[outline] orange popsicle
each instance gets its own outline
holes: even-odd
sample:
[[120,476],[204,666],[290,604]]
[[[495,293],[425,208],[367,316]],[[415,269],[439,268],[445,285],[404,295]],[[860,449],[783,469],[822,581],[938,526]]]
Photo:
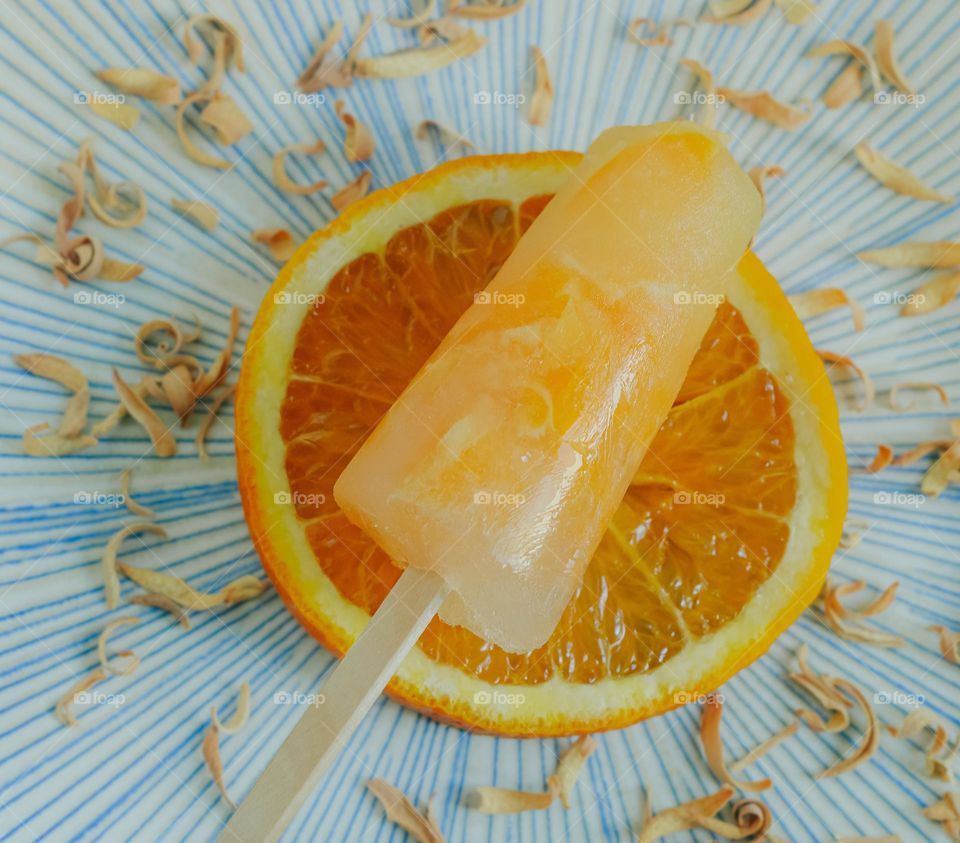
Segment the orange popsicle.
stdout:
[[720,135],[688,122],[610,129],[597,138],[571,177],[529,229],[489,286],[474,301],[347,466],[333,489],[337,503],[401,565],[435,570],[451,589],[439,614],[514,653],[541,646],[553,630],[656,431],[667,415],[734,268],[757,229],[761,211],[757,190],[726,149]]

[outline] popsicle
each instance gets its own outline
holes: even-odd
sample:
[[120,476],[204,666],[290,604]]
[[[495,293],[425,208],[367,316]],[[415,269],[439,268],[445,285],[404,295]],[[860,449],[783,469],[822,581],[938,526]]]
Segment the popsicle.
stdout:
[[668,413],[734,268],[757,230],[761,212],[758,192],[715,132],[688,122],[609,129],[596,139],[575,172],[531,226],[488,287],[474,301],[343,471],[333,491],[338,505],[400,565],[436,572],[449,588],[439,614],[446,622],[462,625],[507,651],[524,652],[542,645],[552,632],[656,432]]

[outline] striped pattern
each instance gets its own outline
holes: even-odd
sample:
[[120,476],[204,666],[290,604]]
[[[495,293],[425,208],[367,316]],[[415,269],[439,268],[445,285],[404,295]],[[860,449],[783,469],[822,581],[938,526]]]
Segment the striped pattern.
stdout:
[[[166,462],[149,454],[140,428],[125,424],[96,449],[62,460],[26,460],[19,442],[24,426],[57,419],[65,400],[58,387],[19,372],[10,355],[48,350],[77,362],[91,377],[94,419],[113,406],[110,366],[138,378],[131,336],[150,317],[197,314],[206,328],[198,356],[208,365],[224,341],[233,302],[244,310],[241,340],[276,266],[248,241],[250,229],[283,225],[301,238],[333,216],[327,194],[304,198],[277,193],[270,181],[270,158],[285,144],[321,137],[329,153],[288,163],[293,177],[306,183],[325,176],[338,188],[360,171],[339,153],[342,128],[331,106],[275,105],[274,93],[289,90],[323,32],[340,16],[354,33],[361,17],[354,4],[329,0],[210,3],[246,35],[248,72],[225,82],[257,128],[228,156],[239,163],[226,174],[187,161],[175,137],[171,108],[137,102],[143,113],[134,133],[124,133],[73,101],[77,91],[104,91],[90,71],[107,66],[152,66],[192,89],[203,74],[189,66],[179,37],[184,17],[205,7],[176,0],[0,0],[1,232],[50,231],[67,190],[55,167],[91,135],[108,179],[135,178],[147,191],[151,214],[142,228],[121,233],[85,219],[83,229],[102,234],[110,255],[147,264],[145,275],[130,285],[90,284],[61,289],[22,243],[0,256],[0,840],[202,840],[214,837],[228,813],[204,770],[199,746],[210,705],[229,710],[240,681],[251,683],[255,710],[246,732],[222,741],[227,781],[235,797],[244,794],[295,721],[297,705],[274,704],[274,694],[312,693],[331,664],[272,595],[215,615],[198,615],[187,633],[156,612],[132,608],[142,622],[122,636],[144,659],[137,673],[99,686],[125,699],[81,711],[79,728],[64,730],[51,714],[58,695],[96,663],[96,637],[106,620],[98,566],[100,550],[126,514],[112,505],[73,504],[75,492],[115,494],[120,470],[136,462],[134,492],[157,511],[170,539],[127,540],[123,557],[136,564],[163,565],[208,590],[259,568],[242,519],[233,470],[229,407],[209,440],[213,461],[195,461],[192,430],[178,432],[179,456]],[[867,464],[879,440],[901,448],[944,433],[949,413],[925,396],[910,413],[887,410],[882,390],[905,380],[938,380],[960,400],[958,304],[918,320],[900,320],[875,294],[911,291],[924,273],[876,269],[857,262],[856,251],[909,239],[948,238],[956,233],[954,208],[901,198],[881,188],[856,166],[850,151],[862,136],[944,192],[960,190],[958,81],[960,65],[960,7],[952,3],[823,0],[819,21],[794,29],[773,13],[754,26],[678,28],[671,48],[644,49],[625,41],[625,24],[636,15],[670,18],[681,4],[628,0],[533,2],[516,18],[477,26],[491,41],[475,58],[424,78],[357,85],[339,94],[376,135],[375,187],[433,166],[443,150],[412,138],[411,126],[428,117],[458,127],[484,152],[581,147],[603,126],[675,117],[674,94],[692,83],[679,58],[698,57],[731,87],[769,88],[784,99],[817,98],[842,67],[839,59],[803,60],[811,45],[835,36],[870,42],[875,18],[891,18],[904,70],[927,99],[921,107],[858,103],[833,113],[815,105],[816,119],[790,135],[726,108],[718,119],[744,166],[779,164],[788,176],[768,184],[768,212],[755,248],[790,292],[839,284],[867,307],[868,330],[855,336],[844,311],[815,318],[809,325],[816,345],[852,355],[875,377],[882,394],[876,408],[843,416],[850,463]],[[698,751],[696,708],[688,708],[601,738],[570,808],[492,820],[466,811],[462,796],[474,784],[540,789],[565,742],[472,737],[381,700],[285,840],[401,841],[362,784],[382,775],[424,805],[432,793],[449,841],[629,841],[640,816],[644,781],[659,809],[717,788]],[[803,700],[783,678],[799,644],[812,646],[815,665],[848,676],[870,692],[918,695],[956,726],[960,723],[960,672],[940,661],[930,622],[958,626],[960,599],[956,489],[920,506],[876,504],[876,493],[915,492],[923,465],[852,479],[851,514],[871,523],[860,546],[838,553],[833,572],[842,581],[864,577],[876,590],[900,578],[902,596],[878,624],[910,640],[903,650],[877,651],[840,643],[811,611],[780,639],[769,655],[727,685],[727,756],[737,757],[786,723]],[[818,736],[803,732],[755,766],[779,784],[769,798],[781,835],[797,843],[828,840],[834,835],[899,832],[905,840],[944,839],[919,813],[942,789],[924,776],[919,748],[887,739],[873,764],[837,780],[818,782],[812,777],[848,749],[855,734]],[[544,48],[558,95],[549,125],[533,130],[523,120],[524,108],[475,104],[478,91],[531,95],[529,44]],[[202,199],[218,207],[222,223],[212,237],[180,219],[168,204],[173,197]],[[408,45],[410,36],[381,23],[372,32],[364,52],[372,55]],[[117,306],[74,304],[73,294],[87,290],[127,297]],[[879,705],[881,721],[897,724],[907,705]],[[705,4],[692,0],[678,14],[697,15]]]

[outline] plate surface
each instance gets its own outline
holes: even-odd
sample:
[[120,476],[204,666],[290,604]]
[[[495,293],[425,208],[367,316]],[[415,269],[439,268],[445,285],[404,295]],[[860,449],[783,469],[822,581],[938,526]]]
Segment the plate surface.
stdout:
[[[294,178],[343,185],[359,171],[340,154],[342,131],[329,94],[323,102],[297,100],[292,85],[332,21],[341,17],[352,35],[362,16],[354,4],[303,0],[211,3],[208,8],[236,24],[246,43],[247,73],[231,73],[224,86],[254,122],[254,133],[226,155],[238,163],[229,173],[202,168],[186,158],[175,136],[172,107],[142,103],[140,123],[129,134],[96,117],[82,98],[110,93],[91,73],[107,66],[149,66],[176,77],[190,91],[203,75],[189,65],[180,37],[186,17],[205,6],[168,1],[4,0],[0,4],[0,176],[0,236],[32,229],[49,237],[68,188],[55,168],[91,136],[108,179],[132,178],[146,189],[151,213],[140,228],[120,232],[85,218],[82,229],[102,235],[110,254],[148,267],[132,284],[57,284],[24,243],[0,255],[0,840],[208,840],[229,816],[204,768],[200,744],[211,704],[229,711],[239,682],[250,681],[255,708],[245,731],[222,742],[226,779],[235,798],[244,795],[295,721],[300,700],[315,690],[332,664],[271,593],[218,615],[196,615],[189,633],[144,608],[124,638],[143,658],[136,674],[104,684],[100,703],[80,707],[80,726],[66,730],[52,716],[56,698],[97,663],[96,638],[106,620],[99,571],[100,550],[128,514],[115,501],[120,470],[136,463],[135,490],[168,530],[169,540],[127,541],[123,557],[134,564],[163,565],[205,590],[259,567],[244,524],[235,482],[229,408],[210,438],[211,461],[196,460],[192,429],[178,432],[179,455],[157,460],[138,427],[122,426],[96,448],[61,460],[23,457],[22,429],[60,418],[63,391],[14,367],[12,354],[45,350],[76,362],[91,377],[93,419],[113,407],[110,367],[140,377],[131,338],[150,318],[197,313],[206,328],[199,356],[209,365],[225,338],[233,302],[244,310],[241,339],[277,266],[248,240],[251,229],[282,225],[301,239],[333,217],[327,193],[304,198],[279,193],[270,182],[271,157],[283,145],[323,138],[328,154],[290,163]],[[789,27],[776,9],[749,27],[677,27],[672,47],[641,48],[624,37],[631,18],[697,17],[706,3],[532,0],[518,16],[476,26],[490,41],[480,55],[429,76],[395,82],[363,82],[338,93],[375,134],[374,185],[387,185],[441,161],[441,147],[414,139],[412,128],[426,117],[457,127],[484,152],[583,147],[607,125],[675,118],[693,82],[678,60],[696,57],[732,88],[769,89],[785,100],[813,99],[814,119],[791,134],[724,107],[717,118],[743,166],[780,165],[787,176],[768,182],[768,209],[755,250],[790,292],[840,285],[867,309],[867,330],[855,334],[844,310],[808,321],[815,346],[853,355],[878,383],[877,405],[858,414],[853,383],[838,379],[850,466],[868,464],[879,441],[902,449],[946,434],[950,411],[926,395],[907,413],[889,410],[884,392],[900,381],[937,381],[960,400],[960,303],[918,319],[898,319],[899,301],[922,283],[923,271],[883,270],[859,262],[856,252],[905,240],[949,239],[958,233],[955,207],[911,200],[883,189],[857,166],[850,150],[863,137],[943,192],[960,192],[960,6],[952,1],[824,0],[814,21]],[[711,792],[718,786],[700,756],[695,706],[604,736],[581,778],[572,807],[505,818],[482,818],[463,807],[464,792],[481,783],[540,790],[566,741],[522,741],[470,736],[381,699],[324,785],[283,839],[402,840],[362,784],[370,776],[386,777],[422,806],[432,794],[448,841],[630,841],[640,820],[644,782],[657,810]],[[805,701],[784,679],[799,644],[810,644],[815,666],[850,677],[868,692],[883,723],[896,724],[917,702],[960,725],[960,669],[941,660],[931,624],[960,625],[960,566],[957,487],[934,501],[917,496],[925,464],[852,477],[850,515],[864,521],[862,542],[837,554],[832,573],[840,581],[865,579],[873,591],[900,580],[897,602],[875,623],[908,639],[903,649],[880,650],[837,640],[816,611],[807,612],[761,660],[724,687],[726,755],[736,758],[785,724]],[[874,761],[836,780],[813,778],[852,746],[855,729],[838,736],[801,732],[754,767],[778,782],[767,798],[783,838],[808,843],[843,835],[899,833],[904,841],[947,839],[920,811],[947,788],[924,775],[922,749],[884,736]],[[891,19],[902,66],[921,94],[914,102],[859,102],[832,112],[816,101],[843,66],[842,59],[803,59],[810,46],[836,37],[871,44],[875,19]],[[523,120],[531,89],[530,44],[545,50],[557,95],[548,125],[534,129]],[[221,224],[211,236],[179,218],[169,205],[174,196],[209,201],[220,210]],[[411,45],[413,36],[379,21],[363,49],[375,55]],[[371,0],[374,14],[406,14],[386,0]]]

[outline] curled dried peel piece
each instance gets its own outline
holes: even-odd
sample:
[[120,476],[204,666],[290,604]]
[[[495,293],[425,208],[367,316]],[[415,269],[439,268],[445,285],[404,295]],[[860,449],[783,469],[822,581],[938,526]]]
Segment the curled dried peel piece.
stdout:
[[938,310],[955,300],[960,289],[960,272],[952,272],[938,275],[922,285],[910,296],[901,308],[900,315],[906,317],[922,315]]
[[80,679],[57,701],[55,708],[55,714],[62,724],[71,727],[76,725],[77,721],[71,709],[78,695],[90,689],[107,678],[106,674],[102,669],[98,668]]
[[126,94],[141,97],[161,105],[177,104],[182,98],[180,86],[176,79],[148,68],[124,68],[112,67],[96,72],[96,77]]
[[190,622],[187,612],[180,606],[171,599],[159,594],[148,593],[134,595],[128,599],[127,603],[149,606],[161,609],[169,613],[186,629],[190,630]]
[[806,123],[811,118],[811,111],[779,101],[767,91],[744,91],[720,86],[716,92],[734,107],[785,130],[792,131]]
[[548,778],[548,789],[556,794],[565,808],[569,809],[571,805],[571,798],[573,789],[585,763],[589,757],[596,749],[599,744],[589,735],[582,735],[564,751],[559,760],[555,773]]
[[786,726],[755,747],[739,760],[728,767],[729,771],[738,771],[748,766],[766,755],[782,742],[799,730],[800,720],[794,720]]
[[509,5],[485,3],[468,4],[461,0],[452,0],[447,8],[447,14],[467,19],[484,20],[503,18],[518,13],[526,6],[527,0],[517,0]]
[[824,589],[824,615],[827,623],[839,637],[850,640],[882,647],[892,648],[902,646],[906,643],[901,637],[869,628],[864,623],[864,619],[885,611],[894,601],[899,582],[892,583],[876,600],[859,610],[851,610],[842,604],[840,597],[861,591],[866,584],[862,581],[853,581],[844,584],[832,585],[828,580]]
[[239,72],[244,72],[245,68],[243,57],[243,42],[234,26],[218,16],[211,14],[194,14],[187,20],[184,30],[183,42],[192,65],[198,65],[202,58],[204,51],[202,44],[193,36],[200,28],[206,26],[212,30],[215,44],[222,42],[224,50],[224,67],[229,68],[232,64]]
[[227,606],[254,599],[263,593],[268,588],[268,583],[254,575],[244,575],[230,583],[219,593],[223,605]]
[[705,821],[714,817],[730,800],[734,794],[734,788],[728,786],[708,796],[699,798],[648,816],[636,843],[650,843],[668,835],[705,826]]
[[355,73],[357,77],[376,79],[391,79],[411,77],[435,71],[475,54],[486,44],[487,40],[470,29],[464,36],[438,46],[407,49],[384,55],[357,60]]
[[141,396],[124,381],[115,366],[112,371],[113,375],[113,384],[128,414],[144,428],[148,434],[158,457],[167,458],[174,456],[176,452],[176,441],[170,430]]
[[236,143],[253,131],[253,126],[234,99],[218,90],[209,99],[199,116],[200,121],[213,128],[219,142],[225,145],[231,145]]
[[932,631],[937,632],[939,636],[940,651],[944,659],[955,664],[960,664],[960,632],[954,632],[940,625],[934,625],[928,628]]
[[960,841],[960,795],[953,792],[946,792],[940,800],[926,807],[923,811],[924,816],[932,821],[942,823],[946,832],[953,841]]
[[875,474],[887,467],[893,462],[893,450],[889,445],[883,444],[878,444],[876,453],[869,464],[860,469],[853,470],[869,474]]
[[24,450],[27,455],[37,457],[57,457],[69,455],[94,446],[98,444],[98,439],[91,435],[79,435],[67,437],[57,433],[41,436],[36,435],[50,428],[46,422],[25,429],[22,439]]
[[215,710],[211,710],[212,720],[205,733],[202,746],[202,752],[208,770],[214,782],[225,801],[235,810],[236,804],[229,795],[224,780],[224,769],[220,754],[219,731],[215,716]]
[[[673,42],[669,34],[668,26],[658,26],[657,22],[650,18],[644,17],[637,17],[630,21],[627,27],[627,37],[633,42],[642,46],[670,46]],[[650,30],[651,35],[641,35],[640,30]]]
[[774,165],[770,166],[758,166],[753,168],[747,173],[760,195],[762,206],[765,210],[766,205],[765,182],[767,178],[780,178],[786,175],[785,170],[779,166]]
[[937,758],[938,754],[947,747],[947,725],[943,718],[928,709],[920,708],[908,713],[898,727],[887,726],[887,731],[895,738],[908,739],[916,737],[928,728],[934,733],[925,752],[926,775],[946,781],[952,780],[952,765],[959,743],[947,751],[943,758]]
[[839,366],[843,366],[852,370],[862,382],[864,395],[863,399],[857,409],[862,411],[872,405],[875,397],[875,387],[872,380],[866,372],[862,369],[849,357],[830,351],[815,348],[817,354],[824,361]]
[[512,814],[535,810],[543,810],[549,808],[556,796],[552,789],[545,792],[535,792],[488,786],[474,787],[467,795],[466,802],[467,807],[478,812],[491,815]]
[[804,23],[817,12],[817,4],[811,0],[775,0],[776,5],[782,9],[787,22],[793,25],[800,25]]
[[[140,663],[139,657],[131,650],[123,650],[116,653],[113,659],[108,657],[106,648],[109,637],[117,628],[126,625],[134,625],[139,623],[139,619],[131,616],[124,616],[111,621],[103,628],[98,639],[98,654],[101,670],[116,675],[126,675],[134,672]],[[117,668],[113,662],[118,658],[129,659],[126,663]]]
[[881,90],[882,84],[877,66],[871,54],[862,46],[854,42],[841,39],[835,39],[814,47],[806,54],[808,58],[827,57],[838,55],[846,55],[851,57],[866,69],[870,77],[872,86],[875,91]]
[[858,63],[852,63],[845,67],[823,94],[822,101],[827,108],[834,109],[842,107],[858,99],[863,93],[863,69]]
[[535,77],[533,94],[531,99],[526,121],[531,125],[538,126],[544,125],[549,118],[552,108],[554,96],[553,86],[545,56],[538,46],[532,45],[530,49],[533,59]]
[[811,670],[807,662],[808,650],[807,645],[803,643],[798,652],[798,660],[799,672],[789,674],[788,678],[801,687],[814,697],[820,706],[831,713],[829,720],[825,721],[814,711],[807,709],[799,709],[795,712],[814,732],[839,732],[847,728],[850,723],[848,709],[852,707],[850,700],[838,692],[833,683],[833,677],[817,674]]
[[171,205],[185,216],[207,231],[213,231],[219,223],[219,212],[211,204],[196,200],[183,200],[175,198],[171,200]]
[[228,161],[200,150],[192,140],[186,131],[185,120],[186,109],[191,105],[205,103],[213,99],[213,94],[202,89],[187,96],[178,104],[175,116],[175,126],[176,132],[188,156],[197,163],[219,169],[230,169],[233,165]]
[[125,538],[142,533],[150,533],[167,539],[167,532],[160,526],[150,522],[137,522],[122,527],[114,534],[108,542],[101,558],[101,567],[104,586],[106,604],[109,609],[115,608],[119,601],[120,587],[117,556],[120,548]]
[[902,243],[895,246],[861,252],[856,256],[865,262],[874,263],[889,268],[919,268],[960,266],[960,243],[948,241],[933,241],[929,242]]
[[922,442],[894,458],[892,464],[899,466],[909,466],[926,456],[937,451],[943,451],[949,448],[953,441],[950,440],[933,440]]
[[266,246],[272,258],[276,261],[283,263],[289,260],[298,249],[298,245],[291,232],[283,228],[264,228],[251,232],[251,239]]
[[[186,341],[178,324],[171,319],[155,319],[144,323],[139,327],[134,338],[134,349],[138,359],[145,364],[160,368],[167,368],[170,357],[178,352]],[[150,339],[156,334],[166,333],[173,343],[166,343],[150,344]]]
[[938,497],[947,487],[950,483],[957,481],[956,474],[960,469],[960,439],[951,444],[928,470],[921,481],[921,492],[932,497]]
[[218,414],[223,404],[235,394],[236,384],[231,384],[212,404],[207,414],[202,421],[198,429],[195,441],[198,453],[201,459],[207,459],[209,456],[206,449],[206,439],[212,426],[214,421],[218,418]]
[[88,104],[90,108],[97,116],[108,120],[115,125],[126,131],[132,131],[140,117],[140,111],[134,106],[127,103],[115,102],[107,102],[97,99],[91,99]]
[[312,144],[291,144],[281,149],[274,155],[272,163],[272,176],[275,185],[282,190],[302,195],[310,194],[326,187],[327,181],[320,180],[310,185],[301,185],[292,181],[287,174],[285,164],[287,155],[291,153],[301,153],[307,155],[313,155],[321,153],[326,149],[323,141],[319,140]]
[[955,197],[943,194],[927,186],[907,169],[884,156],[876,150],[866,141],[861,141],[855,148],[855,155],[863,167],[882,185],[898,193],[915,198],[948,204],[955,201]]
[[202,610],[214,608],[223,604],[221,595],[206,594],[197,591],[176,575],[121,563],[118,567],[123,574],[146,590],[167,597],[181,607],[193,610]]
[[721,722],[724,703],[717,695],[710,695],[703,704],[700,727],[700,736],[707,763],[714,775],[725,784],[743,790],[755,792],[769,789],[772,785],[772,780],[765,779],[754,782],[739,782],[735,780],[728,769],[725,761],[721,733]]
[[232,351],[238,335],[240,320],[240,312],[238,307],[234,306],[231,309],[228,334],[223,348],[209,369],[198,376],[194,385],[194,390],[198,398],[202,398],[223,382],[231,366]]
[[839,288],[830,287],[813,289],[788,296],[791,303],[800,318],[804,319],[819,315],[843,307],[849,307],[851,311],[855,330],[859,332],[865,327],[865,314],[861,305],[843,290]]
[[826,778],[835,777],[851,770],[869,760],[876,752],[879,746],[880,734],[876,717],[872,707],[858,687],[842,677],[833,677],[832,682],[834,687],[848,695],[857,702],[866,715],[867,725],[861,742],[854,753],[847,755],[828,769],[818,774],[817,778]]
[[713,14],[705,16],[701,19],[706,23],[736,25],[744,26],[754,22],[765,16],[772,6],[772,0],[756,0],[738,13],[721,16],[717,16]]
[[446,843],[442,834],[438,825],[429,808],[425,814],[419,812],[401,791],[382,779],[372,779],[367,781],[367,787],[384,808],[389,821],[406,831],[416,843]]
[[415,129],[415,137],[419,140],[425,140],[432,136],[436,137],[441,145],[448,149],[459,145],[468,148],[475,148],[474,144],[461,133],[434,120],[425,120],[420,122]]
[[85,375],[76,367],[62,358],[44,353],[16,354],[13,359],[17,365],[34,375],[57,382],[69,390],[78,392],[88,388],[88,381]]
[[346,128],[346,133],[344,143],[344,153],[349,162],[354,163],[372,158],[375,148],[375,142],[368,127],[353,115],[345,111],[345,103],[338,99],[335,103],[335,111],[338,118],[342,121]]
[[933,382],[904,382],[895,385],[890,389],[889,396],[889,402],[892,409],[899,411],[905,411],[914,407],[916,402],[914,398],[905,404],[901,404],[896,400],[901,390],[922,391],[930,390],[936,392],[945,407],[949,407],[950,401],[945,389],[940,384]]
[[881,74],[902,93],[909,95],[915,95],[915,90],[903,73],[897,60],[894,49],[894,30],[889,21],[881,19],[875,22],[875,29],[874,48],[877,66]]
[[338,212],[343,210],[349,205],[363,197],[369,192],[372,182],[372,171],[365,170],[331,197],[331,203]]
[[243,681],[239,690],[234,714],[228,720],[221,722],[218,717],[215,706],[211,712],[212,720],[223,734],[234,734],[241,730],[249,719],[250,709],[250,688],[248,682]]

